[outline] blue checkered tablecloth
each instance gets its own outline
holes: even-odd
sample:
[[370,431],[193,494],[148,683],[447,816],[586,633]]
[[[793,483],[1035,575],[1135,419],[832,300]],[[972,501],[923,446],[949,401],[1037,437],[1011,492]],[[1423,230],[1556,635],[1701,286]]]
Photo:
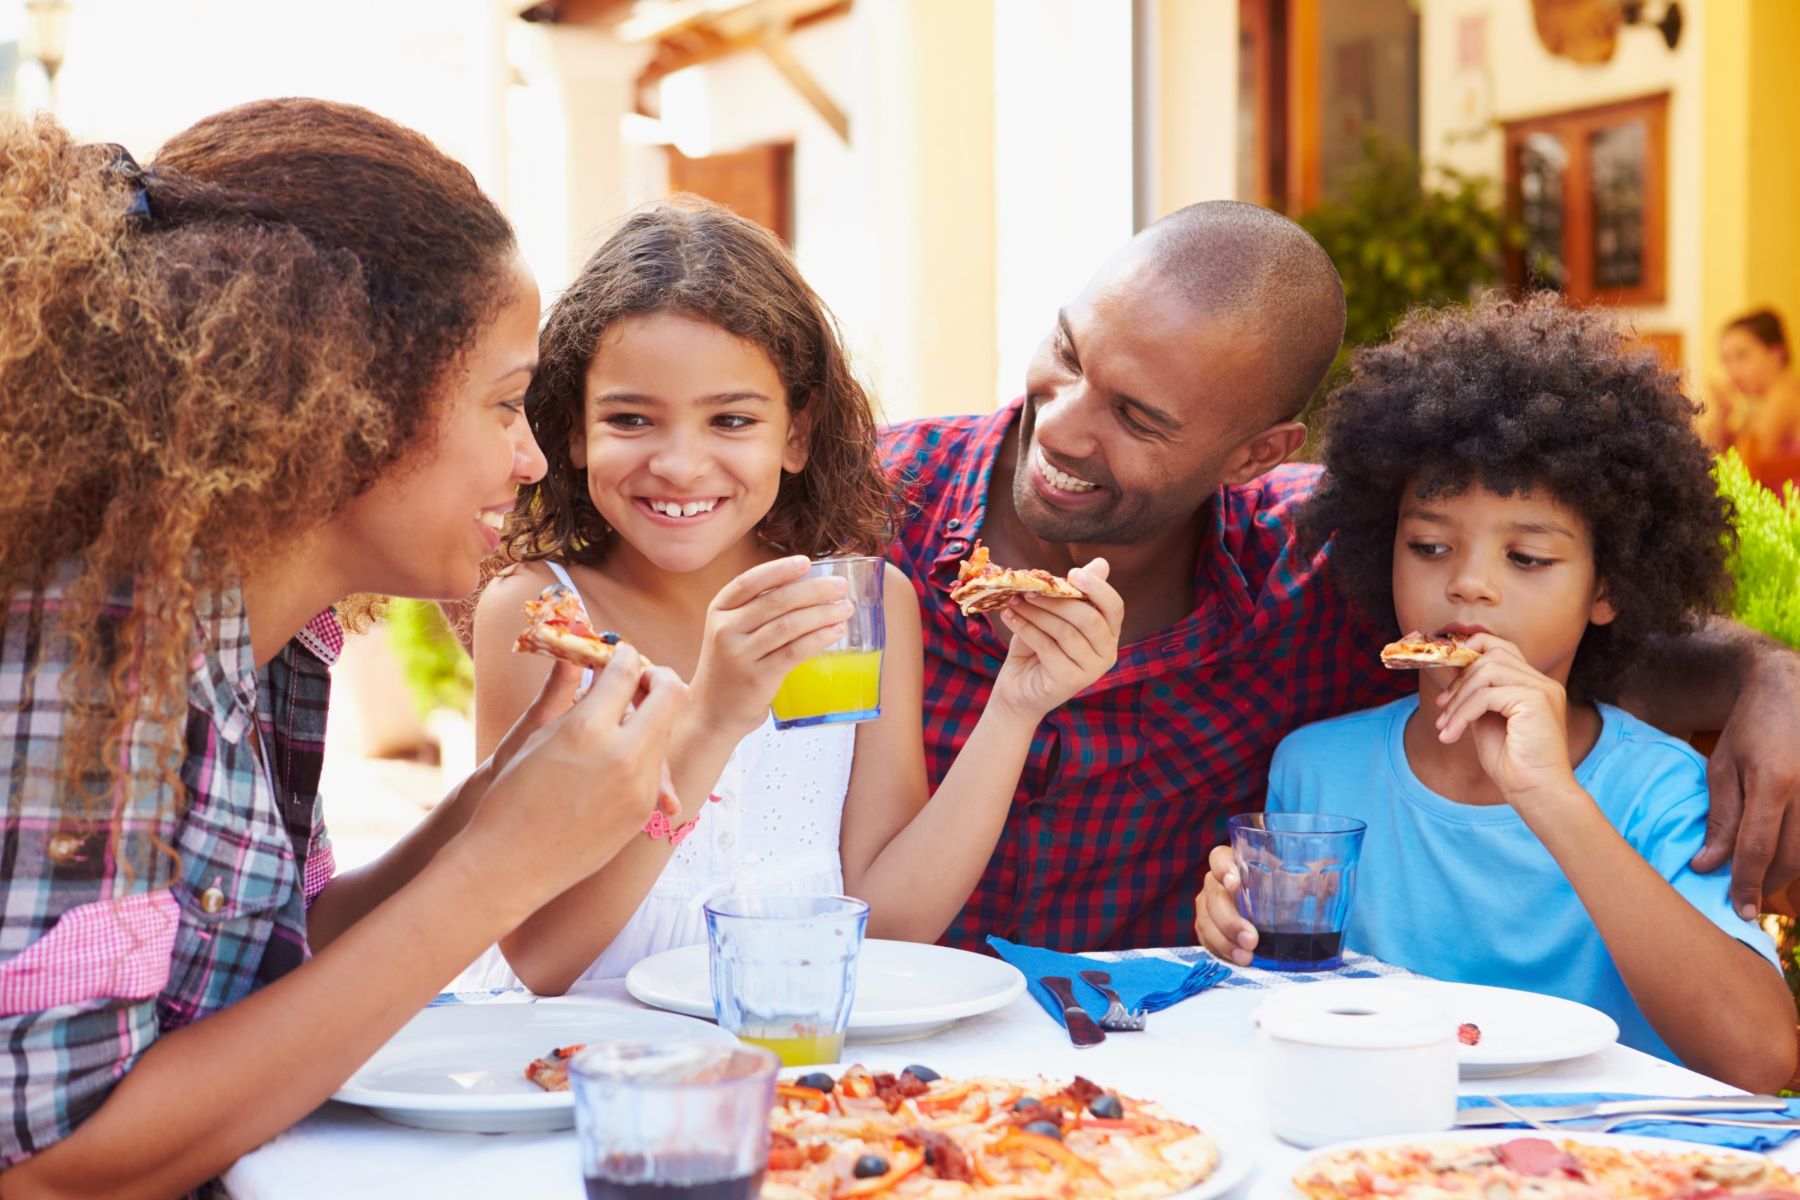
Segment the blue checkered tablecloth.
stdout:
[[[1225,963],[1232,974],[1212,986],[1221,988],[1260,989],[1336,979],[1417,978],[1415,973],[1363,954],[1344,952],[1342,966],[1330,971],[1279,971]],[[1141,958],[1159,958],[1189,966],[1205,961],[1221,961],[1201,947],[1172,947],[1111,952],[1093,956],[1118,961]]]

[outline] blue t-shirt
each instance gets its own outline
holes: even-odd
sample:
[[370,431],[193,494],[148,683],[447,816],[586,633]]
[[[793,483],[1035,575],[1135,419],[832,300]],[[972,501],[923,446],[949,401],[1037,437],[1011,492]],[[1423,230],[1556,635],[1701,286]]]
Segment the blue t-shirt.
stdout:
[[[1673,1061],[1675,1057],[1633,1002],[1602,939],[1559,865],[1512,807],[1461,805],[1424,787],[1407,761],[1402,732],[1419,703],[1417,696],[1300,728],[1281,742],[1271,765],[1268,811],[1321,812],[1358,818],[1368,823],[1344,942],[1351,947],[1434,978],[1541,992],[1589,1004],[1615,1018],[1625,1044]],[[1594,747],[1574,771],[1577,780],[1627,842],[1688,901],[1725,931],[1777,964],[1775,948],[1766,932],[1732,912],[1728,869],[1701,875],[1687,865],[1702,844],[1708,803],[1704,760],[1689,747],[1611,705],[1600,705],[1604,727]]]

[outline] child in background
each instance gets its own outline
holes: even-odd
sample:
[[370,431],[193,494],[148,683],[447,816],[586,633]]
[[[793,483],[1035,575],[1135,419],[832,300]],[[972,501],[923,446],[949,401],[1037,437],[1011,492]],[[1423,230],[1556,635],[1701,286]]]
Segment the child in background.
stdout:
[[[1691,749],[1600,699],[1649,638],[1681,632],[1725,597],[1727,517],[1677,378],[1628,345],[1607,319],[1547,296],[1409,316],[1387,344],[1360,351],[1328,411],[1323,483],[1301,516],[1303,536],[1314,547],[1336,538],[1332,561],[1342,587],[1370,613],[1393,614],[1395,631],[1462,637],[1480,657],[1471,667],[1422,670],[1417,697],[1304,727],[1282,741],[1272,762],[1267,810],[1357,816],[1368,823],[1345,944],[1435,978],[1548,992],[1594,1006],[1616,1018],[1624,1042],[1752,1091],[1775,1091],[1795,1066],[1795,1012],[1765,932],[1730,909],[1727,875],[1693,873],[1708,810],[1705,761]],[[1239,883],[1230,847],[1215,848],[1198,906],[1197,934],[1213,953],[1243,964],[1258,937],[1234,904]]]
[[1044,714],[1100,677],[1115,660],[1122,605],[1099,558],[1069,576],[1086,600],[1035,597],[1011,602],[999,616],[1013,638],[987,709],[935,796],[928,792],[921,723],[922,657],[917,597],[904,575],[885,563],[886,648],[878,720],[775,731],[768,706],[789,669],[835,642],[850,611],[841,579],[804,578],[810,557],[878,551],[887,526],[889,487],[878,466],[874,417],[824,307],[771,234],[715,206],[660,206],[633,216],[594,256],[547,320],[526,410],[551,467],[543,481],[523,489],[507,545],[517,567],[488,586],[475,614],[478,753],[503,734],[537,690],[548,661],[511,652],[525,601],[559,580],[578,591],[596,628],[610,628],[692,682],[691,703],[668,754],[682,807],[672,837],[642,836],[603,870],[554,901],[502,942],[507,961],[532,990],[559,993],[580,977],[620,976],[644,955],[705,940],[703,901],[722,892],[847,892],[871,903],[870,936],[935,941],[968,897],[998,838],[1035,730]]

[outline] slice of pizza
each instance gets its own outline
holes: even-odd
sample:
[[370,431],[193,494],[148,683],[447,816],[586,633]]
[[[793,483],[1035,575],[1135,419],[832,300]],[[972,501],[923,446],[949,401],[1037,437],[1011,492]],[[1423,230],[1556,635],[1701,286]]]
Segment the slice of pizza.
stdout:
[[548,1092],[569,1091],[569,1064],[572,1058],[585,1048],[585,1042],[552,1049],[548,1054],[532,1061],[523,1071],[526,1079]]
[[1479,660],[1479,654],[1465,645],[1466,638],[1456,635],[1439,638],[1425,636],[1415,631],[1388,645],[1381,650],[1381,661],[1386,668],[1399,670],[1446,666],[1451,667],[1467,667]]
[[1000,608],[1012,595],[1033,594],[1070,599],[1082,599],[1084,594],[1065,579],[1042,569],[1006,569],[992,563],[987,548],[977,540],[970,556],[959,566],[958,581],[949,594],[965,616]]
[[[601,670],[610,662],[614,646],[622,641],[617,633],[593,631],[578,595],[565,586],[553,584],[524,606],[529,623],[515,641],[515,652],[543,653],[583,667]],[[653,665],[646,659],[640,660],[646,670]]]

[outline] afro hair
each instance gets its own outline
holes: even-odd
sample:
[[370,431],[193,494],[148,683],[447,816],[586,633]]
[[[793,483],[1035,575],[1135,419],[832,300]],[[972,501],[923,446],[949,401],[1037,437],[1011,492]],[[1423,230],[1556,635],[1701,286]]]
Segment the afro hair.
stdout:
[[1584,520],[1591,535],[1598,578],[1618,616],[1612,623],[1587,629],[1571,671],[1570,691],[1589,699],[1609,699],[1634,656],[1654,637],[1684,632],[1728,601],[1732,509],[1711,476],[1709,454],[1691,427],[1695,408],[1652,352],[1635,347],[1604,313],[1571,307],[1554,294],[1540,293],[1521,300],[1485,299],[1471,306],[1412,312],[1385,343],[1355,352],[1347,379],[1329,398],[1323,444],[1324,477],[1299,516],[1301,544],[1315,554],[1330,540],[1333,577],[1349,598],[1385,628],[1394,625],[1393,547],[1401,499],[1412,489],[1425,498],[1462,494],[1474,485],[1502,496],[1540,490]]

